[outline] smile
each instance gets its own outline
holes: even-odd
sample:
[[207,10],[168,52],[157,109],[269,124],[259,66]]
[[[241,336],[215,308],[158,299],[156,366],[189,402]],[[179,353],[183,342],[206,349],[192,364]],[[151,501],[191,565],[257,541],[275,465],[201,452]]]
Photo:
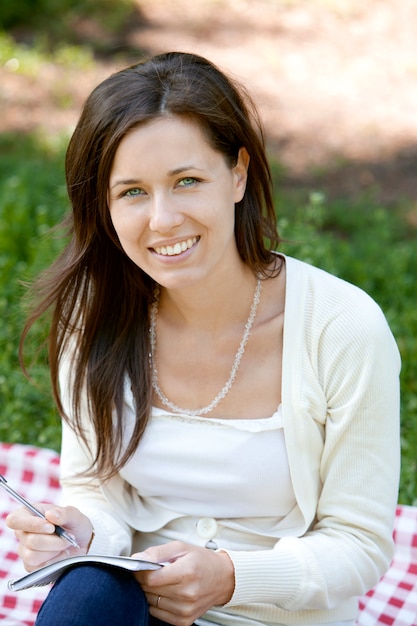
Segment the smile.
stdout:
[[197,243],[199,237],[194,237],[183,241],[178,242],[172,246],[168,245],[167,246],[155,247],[154,249],[156,253],[165,256],[173,256],[178,255],[185,251],[189,249]]

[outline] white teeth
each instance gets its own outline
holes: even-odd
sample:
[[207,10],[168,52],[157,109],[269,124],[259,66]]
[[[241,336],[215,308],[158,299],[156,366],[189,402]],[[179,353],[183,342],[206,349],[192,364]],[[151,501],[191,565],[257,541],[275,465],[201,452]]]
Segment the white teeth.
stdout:
[[177,242],[174,246],[169,246],[156,247],[155,250],[158,254],[165,256],[174,256],[179,254],[192,247],[196,243],[198,239],[196,236],[187,240],[181,242]]

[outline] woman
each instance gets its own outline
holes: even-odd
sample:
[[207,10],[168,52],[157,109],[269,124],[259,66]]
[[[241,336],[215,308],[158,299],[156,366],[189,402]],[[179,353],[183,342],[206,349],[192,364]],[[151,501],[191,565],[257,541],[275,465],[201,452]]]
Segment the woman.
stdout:
[[[88,99],[70,143],[66,160],[67,182],[72,208],[70,241],[62,256],[36,287],[41,299],[24,332],[51,306],[53,311],[49,342],[52,385],[63,421],[62,464],[63,507],[44,505],[48,524],[19,509],[7,518],[20,541],[20,553],[28,570],[77,552],[132,554],[168,564],[160,570],[132,575],[117,570],[83,567],[70,570],[53,588],[38,616],[39,625],[143,624],[204,625],[354,624],[358,597],[374,585],[387,568],[392,555],[392,530],[399,476],[399,354],[380,307],[358,288],[304,263],[274,252],[278,245],[270,177],[259,124],[249,98],[208,61],[192,54],[168,53],[115,74],[98,86]],[[77,537],[79,551],[52,533],[57,522]]]

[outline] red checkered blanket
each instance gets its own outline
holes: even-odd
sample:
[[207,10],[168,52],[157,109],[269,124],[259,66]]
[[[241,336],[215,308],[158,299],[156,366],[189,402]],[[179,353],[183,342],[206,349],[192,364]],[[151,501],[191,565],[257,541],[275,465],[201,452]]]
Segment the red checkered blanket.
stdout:
[[[58,478],[59,458],[58,454],[50,450],[15,444],[0,443],[0,474],[4,475],[12,487],[18,491],[27,499],[32,502],[53,502],[58,500],[60,491]],[[3,626],[32,626],[41,604],[48,592],[48,588],[33,588],[20,593],[15,593],[8,591],[7,584],[8,579],[18,577],[26,573],[17,554],[17,542],[12,531],[6,527],[5,518],[12,509],[16,508],[20,505],[13,501],[5,491],[0,488],[0,621]]]
[[[395,555],[389,570],[377,585],[366,595],[359,599],[360,610],[356,626],[417,626],[417,507],[398,506],[394,533],[396,545]],[[6,476],[11,486],[22,493],[31,502],[55,502],[59,500],[59,486],[58,477],[59,457],[56,452],[24,445],[0,443],[0,473]],[[24,570],[16,551],[17,543],[11,530],[6,527],[4,520],[11,509],[19,505],[11,500],[6,492],[0,489],[0,620],[3,626],[32,626],[37,612],[49,588],[34,588],[15,593],[8,591],[7,580],[24,574]]]

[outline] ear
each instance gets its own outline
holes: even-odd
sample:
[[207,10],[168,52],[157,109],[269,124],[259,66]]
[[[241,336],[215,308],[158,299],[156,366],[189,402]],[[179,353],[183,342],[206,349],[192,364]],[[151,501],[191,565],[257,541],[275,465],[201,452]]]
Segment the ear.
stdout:
[[236,204],[241,201],[244,195],[246,188],[248,168],[249,167],[250,157],[245,147],[241,147],[239,150],[237,162],[233,169],[234,176],[235,182],[235,189],[234,200]]

